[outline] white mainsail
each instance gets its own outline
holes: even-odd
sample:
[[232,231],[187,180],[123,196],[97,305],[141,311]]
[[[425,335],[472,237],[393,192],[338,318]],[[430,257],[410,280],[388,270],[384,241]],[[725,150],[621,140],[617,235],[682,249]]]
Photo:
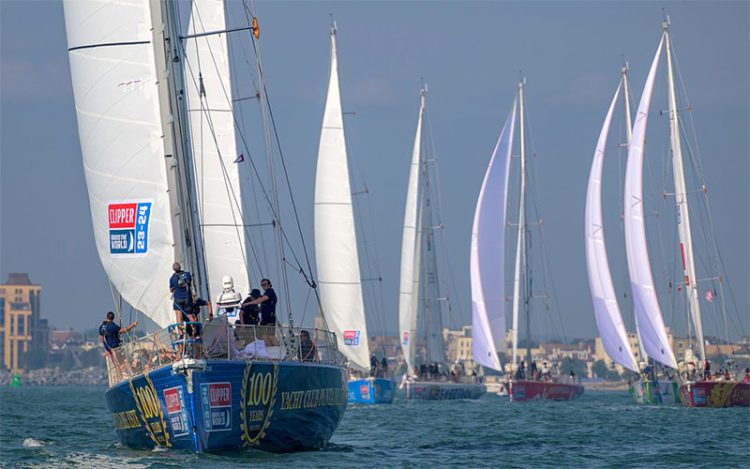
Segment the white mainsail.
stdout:
[[638,108],[633,129],[633,137],[629,147],[625,181],[624,206],[624,220],[627,260],[633,296],[633,303],[643,348],[650,357],[671,368],[677,368],[676,361],[669,344],[653,281],[646,239],[643,205],[642,174],[646,127],[656,72],[664,40],[662,38],[651,66]]
[[163,328],[173,320],[167,274],[175,257],[175,243],[169,197],[169,191],[157,87],[157,77],[152,39],[152,23],[149,3],[141,0],[112,2],[91,0],[87,2],[65,2],[64,6],[71,73],[82,153],[96,245],[100,259],[112,285],[129,304],[143,312]]
[[401,344],[408,371],[413,371],[416,339],[416,314],[419,291],[419,249],[417,249],[421,242],[421,238],[418,234],[418,222],[421,218],[418,205],[419,197],[421,162],[421,142],[423,117],[425,109],[425,89],[420,92],[420,103],[419,114],[410,170],[405,210],[401,254],[399,305],[399,327]]
[[515,124],[516,106],[514,102],[512,114],[506,120],[495,148],[482,184],[475,211],[472,232],[470,258],[470,266],[472,301],[472,352],[474,361],[484,366],[501,371],[501,366],[498,356],[498,351],[505,351],[505,304],[504,291],[505,285],[504,260],[507,198],[512,146]]
[[[222,290],[222,277],[228,275],[233,277],[236,292],[248,293],[250,285],[248,277],[243,218],[241,203],[238,164],[234,162],[238,155],[235,139],[235,131],[231,92],[227,38],[225,34],[213,34],[185,39],[185,82],[197,195],[205,253],[211,299],[218,297]],[[226,29],[224,2],[215,0],[193,0],[188,35],[199,35]]]
[[322,310],[329,327],[337,335],[339,348],[355,367],[369,370],[369,351],[354,220],[339,85],[336,46],[336,28],[331,29],[331,63],[329,84],[320,138],[315,187],[314,215],[315,251]]
[[587,271],[596,320],[604,348],[611,359],[632,371],[638,372],[638,364],[630,348],[627,334],[619,308],[612,280],[606,250],[602,214],[601,193],[603,162],[607,139],[614,108],[620,92],[621,83],[612,100],[598,139],[590,172],[585,209],[585,228]]

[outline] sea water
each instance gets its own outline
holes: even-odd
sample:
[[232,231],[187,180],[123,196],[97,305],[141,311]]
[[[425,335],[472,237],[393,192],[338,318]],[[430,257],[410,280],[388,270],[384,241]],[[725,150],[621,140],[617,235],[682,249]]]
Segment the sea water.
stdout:
[[104,399],[104,387],[5,387],[0,390],[0,467],[163,468],[173,467],[212,468],[233,466],[294,468],[445,467],[663,467],[677,465],[692,467],[750,467],[750,408],[697,409],[674,406],[639,406],[632,402],[626,392],[588,392],[578,401],[513,403],[489,394],[479,400],[419,402],[398,399],[391,405],[350,405],[328,448],[320,451],[286,454],[271,454],[255,451],[216,455],[171,450],[145,451],[128,449],[119,445]]

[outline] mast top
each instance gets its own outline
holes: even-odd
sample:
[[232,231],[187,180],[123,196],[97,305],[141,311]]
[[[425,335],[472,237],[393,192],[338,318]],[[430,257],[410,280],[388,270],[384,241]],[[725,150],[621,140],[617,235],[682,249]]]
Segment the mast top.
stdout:
[[626,59],[621,69],[621,72],[624,76],[625,75],[628,73],[629,69],[629,63]]
[[332,12],[329,15],[331,23],[330,24],[330,35],[335,36],[337,32],[337,25]]

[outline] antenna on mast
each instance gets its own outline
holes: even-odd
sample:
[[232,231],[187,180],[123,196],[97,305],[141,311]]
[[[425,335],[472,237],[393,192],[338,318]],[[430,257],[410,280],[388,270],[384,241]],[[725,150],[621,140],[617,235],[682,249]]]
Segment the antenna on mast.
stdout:
[[337,31],[337,26],[333,13],[329,13],[330,22],[330,31],[332,35],[335,35]]

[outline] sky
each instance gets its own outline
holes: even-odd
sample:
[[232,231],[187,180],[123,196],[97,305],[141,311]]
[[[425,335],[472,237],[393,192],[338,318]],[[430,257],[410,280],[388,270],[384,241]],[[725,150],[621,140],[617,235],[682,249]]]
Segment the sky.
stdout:
[[[584,199],[594,146],[625,56],[630,64],[631,85],[636,103],[661,34],[662,6],[670,16],[672,38],[691,108],[704,176],[708,186],[714,227],[742,326],[730,326],[730,334],[750,333],[748,289],[750,282],[749,224],[750,34],[748,2],[559,2],[257,2],[267,83],[308,245],[312,249],[312,204],[315,164],[329,69],[328,15],[334,14],[338,27],[339,68],[344,111],[357,113],[347,129],[352,165],[366,178],[373,217],[371,237],[376,240],[386,302],[381,320],[371,333],[396,333],[400,244],[407,179],[417,115],[420,79],[429,83],[428,108],[441,181],[445,244],[457,289],[453,296],[454,323],[470,323],[469,240],[476,196],[502,123],[510,110],[521,74],[526,77],[528,113],[550,268],[567,337],[593,337],[596,333],[586,273],[583,236]],[[63,9],[60,2],[2,0],[0,6],[0,274],[4,282],[9,272],[28,272],[33,282],[43,285],[42,313],[56,328],[86,329],[98,325],[106,311],[112,309],[112,296],[95,248],[80,152],[68,62]],[[605,226],[612,226],[608,247],[617,289],[623,288],[624,252],[616,227],[619,210],[617,163],[605,164]],[[647,147],[653,194],[658,194],[666,142],[666,118],[659,118],[658,109],[666,109],[664,73],[657,81]],[[704,320],[707,335],[723,331],[723,323],[710,313]],[[679,329],[681,315],[665,315]],[[674,228],[666,228],[666,238],[673,238]],[[654,267],[655,278],[666,269]],[[665,215],[675,211],[663,204]],[[611,141],[619,138],[614,126]]]

